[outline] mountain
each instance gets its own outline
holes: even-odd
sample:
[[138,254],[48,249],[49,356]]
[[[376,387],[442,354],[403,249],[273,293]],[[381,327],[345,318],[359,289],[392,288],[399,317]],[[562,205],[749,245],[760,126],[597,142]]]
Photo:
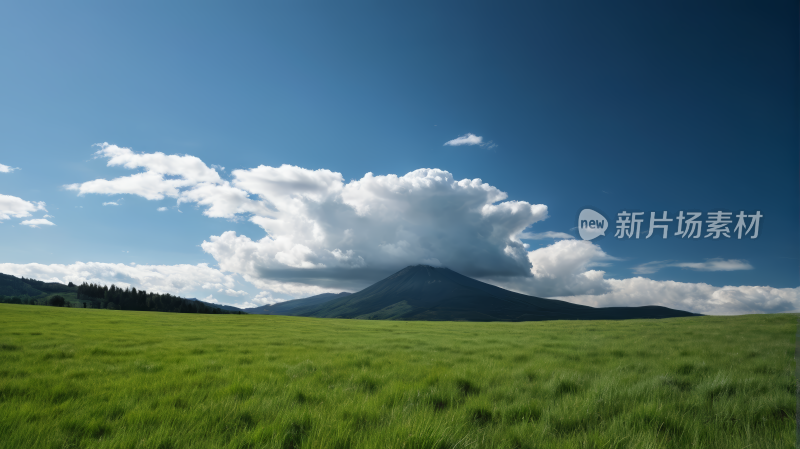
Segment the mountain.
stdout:
[[245,312],[252,314],[277,315],[296,315],[296,310],[320,305],[330,301],[344,297],[351,294],[346,292],[340,293],[325,293],[306,298],[290,300],[272,305],[267,305],[254,308],[241,309]]
[[593,319],[615,320],[622,319],[683,317],[698,315],[692,313],[658,306],[595,308],[557,300],[545,299],[516,293],[469,278],[446,268],[419,265],[408,267],[361,291],[320,304],[293,309],[293,314],[298,316],[334,318],[451,321],[455,320],[476,321],[588,320]]

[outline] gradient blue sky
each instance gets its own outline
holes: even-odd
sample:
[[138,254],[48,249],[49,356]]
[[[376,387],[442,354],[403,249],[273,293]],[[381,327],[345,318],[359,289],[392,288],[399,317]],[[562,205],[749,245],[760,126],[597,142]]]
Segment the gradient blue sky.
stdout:
[[[229,180],[233,170],[286,164],[341,173],[345,182],[361,179],[367,173],[402,176],[422,167],[449,171],[456,180],[476,178],[508,194],[508,200],[547,205],[549,217],[532,225],[526,232],[561,232],[576,235],[577,215],[585,206],[602,212],[613,222],[620,211],[662,212],[699,211],[762,212],[758,239],[613,239],[613,231],[592,243],[609,257],[588,260],[609,279],[643,278],[714,286],[759,286],[782,290],[783,305],[761,310],[780,311],[797,307],[800,278],[800,193],[798,137],[798,4],[791,1],[741,3],[721,2],[546,2],[497,6],[496,2],[250,2],[60,2],[40,3],[11,1],[0,4],[0,164],[20,170],[0,174],[0,194],[45,204],[53,226],[26,227],[20,222],[45,215],[44,211],[0,221],[0,262],[8,273],[46,276],[27,264],[119,263],[162,266],[219,262],[199,245],[229,230],[257,241],[266,233],[243,214],[236,220],[206,217],[196,204],[183,204],[178,212],[175,199],[150,201],[136,195],[79,195],[64,185],[128,176],[141,171],[108,166],[92,144],[107,142],[137,152],[196,156]],[[261,290],[235,273],[237,297],[189,286],[175,293],[233,303],[249,302]],[[711,271],[668,265],[736,260],[750,269]],[[493,145],[447,146],[443,143],[471,132]],[[496,277],[492,282],[532,294],[556,291],[522,287]],[[531,251],[555,244],[555,239],[523,240]],[[641,273],[640,264],[662,262],[657,272]],[[757,297],[744,309],[730,308],[728,312],[759,311]],[[65,268],[48,277],[63,280],[76,275]],[[272,292],[271,301],[294,296]],[[577,300],[592,304],[585,291]]]

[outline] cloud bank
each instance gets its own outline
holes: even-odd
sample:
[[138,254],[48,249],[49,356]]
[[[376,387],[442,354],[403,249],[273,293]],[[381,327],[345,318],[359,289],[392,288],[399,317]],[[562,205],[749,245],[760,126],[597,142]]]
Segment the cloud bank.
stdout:
[[[227,295],[246,296],[224,280],[236,273],[261,290],[248,304],[266,304],[333,291],[356,291],[408,265],[421,263],[448,267],[456,271],[518,292],[544,297],[556,297],[596,306],[656,304],[695,312],[721,314],[800,310],[800,289],[777,289],[769,287],[726,287],[651,280],[646,278],[606,279],[602,268],[617,260],[596,245],[559,232],[532,232],[530,227],[547,217],[546,205],[507,200],[507,194],[479,179],[455,179],[451,173],[438,169],[419,169],[401,176],[368,174],[346,183],[341,173],[322,169],[311,170],[289,165],[232,170],[228,181],[221,178],[214,167],[208,167],[199,159],[190,155],[140,154],[105,142],[95,156],[108,159],[108,165],[140,170],[134,174],[109,180],[101,179],[65,186],[79,194],[134,194],[153,201],[171,197],[178,203],[196,203],[208,217],[247,219],[260,227],[265,235],[254,238],[231,231],[210,237],[200,246],[218,262],[219,270],[203,267],[221,280],[201,284]],[[712,259],[698,263],[656,262],[640,266],[642,270],[655,270],[670,266],[709,271],[753,268],[745,261]],[[123,264],[113,272],[147,284],[149,289],[178,287],[158,283],[171,268],[153,265],[142,274]],[[548,246],[530,251],[521,239],[548,239],[558,240]],[[200,268],[181,268],[179,278]],[[482,142],[478,136],[466,135],[464,141]],[[197,285],[199,281],[187,281],[186,285]]]
[[800,310],[800,288],[776,288],[765,286],[731,286],[717,287],[702,283],[686,283],[671,281],[657,281],[641,277],[625,279],[609,279],[610,291],[599,295],[584,295],[559,298],[582,304],[598,307],[660,305],[676,309],[714,315],[730,315],[756,313],[780,313]]
[[[714,315],[728,315],[752,313],[780,313],[800,310],[800,288],[776,288],[765,286],[730,286],[718,287],[703,283],[686,283],[671,281],[657,281],[642,277],[623,279],[605,279],[605,272],[597,269],[616,260],[591,242],[579,240],[562,240],[544,248],[531,251],[529,255],[532,265],[533,278],[517,278],[489,281],[499,286],[530,295],[560,299],[576,303],[597,307],[660,305],[670,308]],[[715,269],[751,269],[750,264],[737,260],[712,259],[703,263],[675,264],[675,266],[685,265],[689,268],[708,270]]]
[[79,284],[84,282],[108,285],[114,284],[123,288],[134,287],[152,292],[167,293],[178,295],[191,293],[199,289],[234,289],[235,279],[231,276],[211,267],[206,264],[190,265],[128,265],[115,263],[78,262],[70,265],[56,264],[45,265],[36,263],[24,264],[0,263],[0,273],[26,277],[49,282],[72,283]]

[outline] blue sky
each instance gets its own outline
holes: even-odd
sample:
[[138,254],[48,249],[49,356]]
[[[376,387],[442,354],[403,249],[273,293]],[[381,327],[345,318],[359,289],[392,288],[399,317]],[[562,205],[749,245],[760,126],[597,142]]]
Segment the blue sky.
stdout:
[[[0,221],[0,271],[45,279],[122,283],[232,304],[262,304],[325,291],[356,290],[409,263],[439,263],[517,291],[596,305],[639,305],[653,303],[707,313],[773,312],[800,309],[798,99],[798,5],[789,1],[741,5],[719,2],[672,2],[660,5],[592,2],[502,6],[486,3],[255,3],[139,2],[135,4],[4,2],[0,9],[0,83],[0,191],[9,217]],[[596,210],[613,222],[622,210],[678,216],[678,211],[762,213],[758,239],[643,239],[632,239],[613,239],[614,230],[596,240],[523,238],[519,232],[576,234],[577,216],[584,207]],[[228,201],[198,192],[202,181],[160,165],[111,165],[106,148],[130,149],[131,157],[159,153],[196,158],[220,178],[211,184],[238,189],[263,208],[213,216],[208,205]],[[147,200],[141,186],[91,190],[86,183],[148,173],[187,181],[179,208],[177,194]],[[544,216],[531,208],[480,215],[481,206],[504,204],[546,205]],[[466,134],[482,137],[482,145],[443,145]],[[484,187],[453,187],[453,182],[480,178]],[[281,226],[258,223],[258,216],[272,216]],[[54,225],[22,225],[43,218]],[[311,221],[318,231],[297,231]],[[508,195],[493,201],[491,189]],[[232,230],[240,240],[220,239]]]

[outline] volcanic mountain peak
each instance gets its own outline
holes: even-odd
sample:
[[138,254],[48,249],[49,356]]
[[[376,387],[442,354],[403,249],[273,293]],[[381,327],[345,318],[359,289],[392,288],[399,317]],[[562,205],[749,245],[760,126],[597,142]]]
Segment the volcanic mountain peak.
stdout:
[[297,310],[296,315],[316,317],[377,319],[426,320],[513,321],[526,321],[564,319],[601,319],[659,318],[695,315],[690,313],[656,306],[640,307],[594,308],[562,301],[534,297],[513,292],[467,277],[447,268],[427,265],[414,265],[403,269],[359,292],[311,307]]

